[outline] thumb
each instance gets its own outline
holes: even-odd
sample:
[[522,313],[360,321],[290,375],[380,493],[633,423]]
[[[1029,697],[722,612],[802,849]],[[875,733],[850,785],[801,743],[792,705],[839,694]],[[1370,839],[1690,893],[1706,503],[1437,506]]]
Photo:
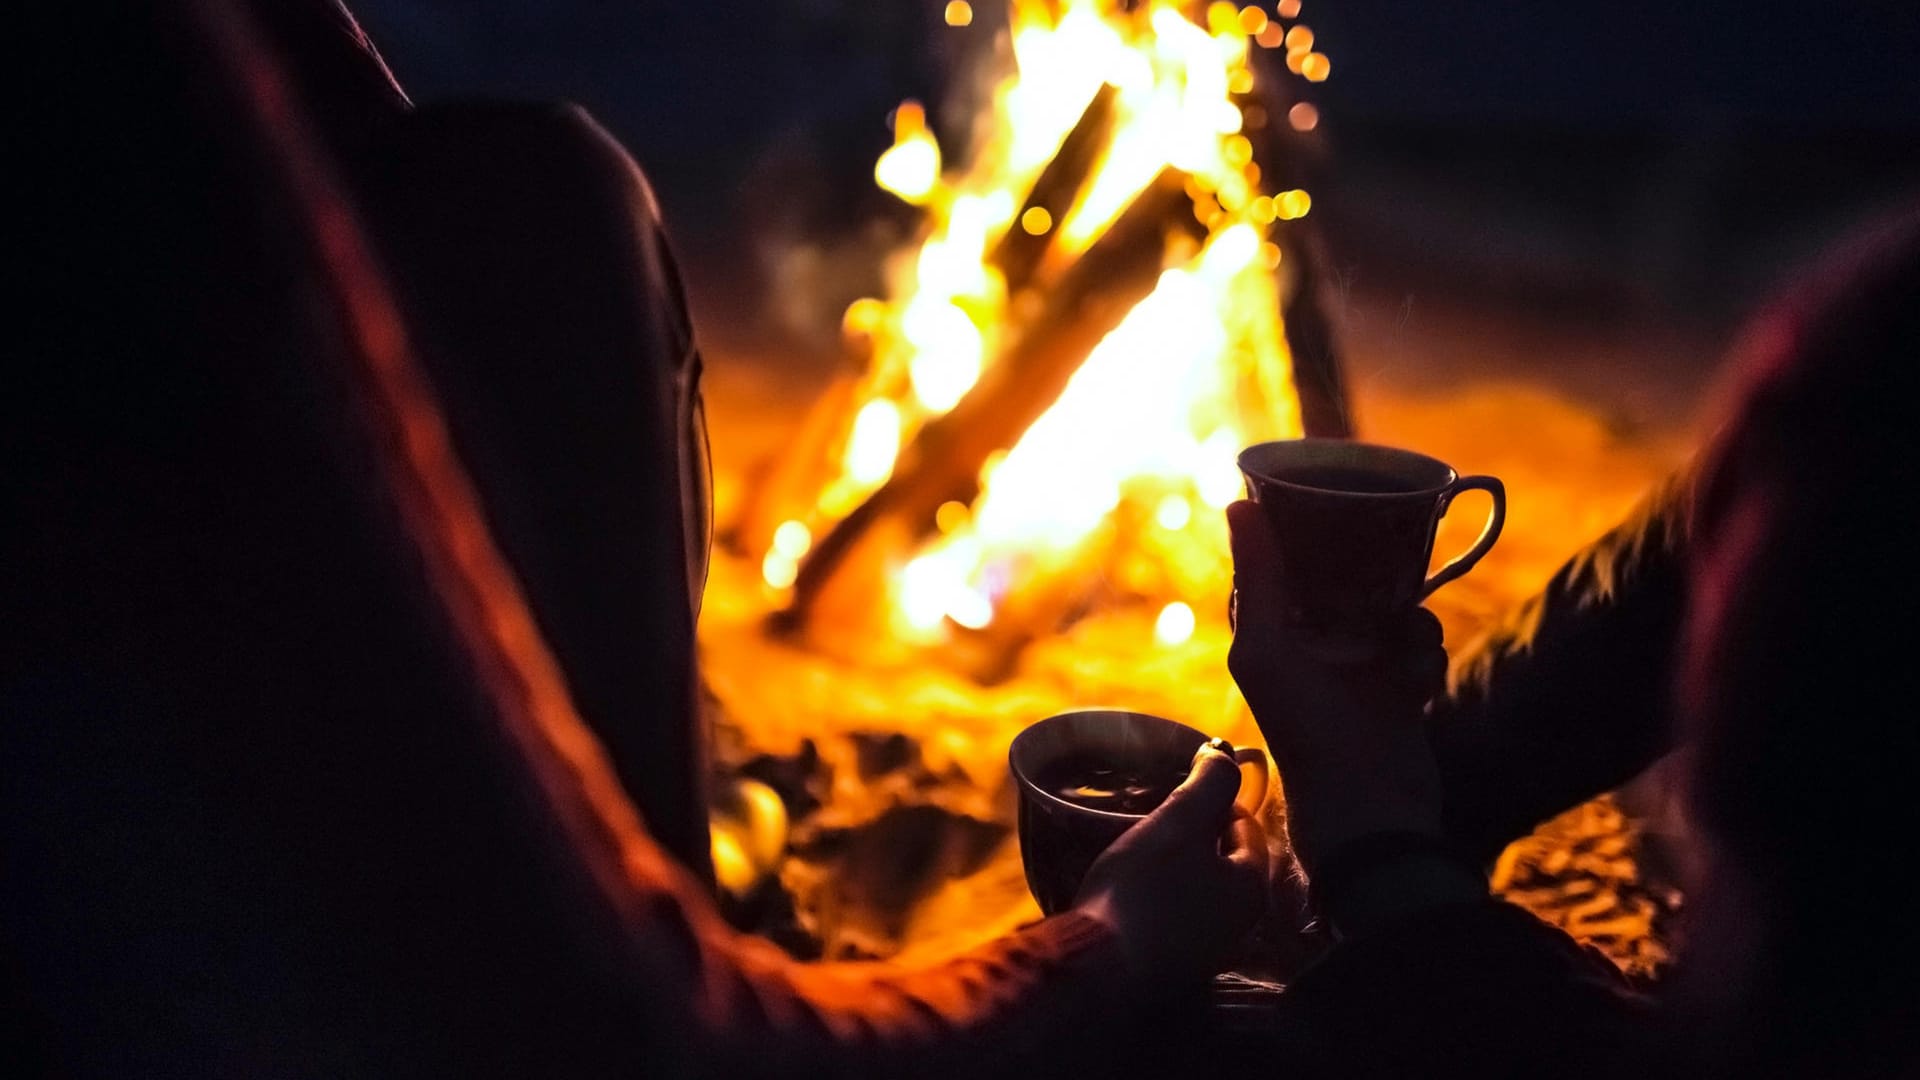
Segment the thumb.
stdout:
[[1210,746],[1203,746],[1196,755],[1189,776],[1141,824],[1140,831],[1149,835],[1154,843],[1177,844],[1204,837],[1210,842],[1230,816],[1241,781],[1240,769],[1232,756]]

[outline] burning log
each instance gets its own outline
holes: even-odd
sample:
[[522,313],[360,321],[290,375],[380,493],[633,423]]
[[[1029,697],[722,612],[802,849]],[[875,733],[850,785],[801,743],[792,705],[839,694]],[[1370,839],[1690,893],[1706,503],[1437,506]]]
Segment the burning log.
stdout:
[[993,621],[980,629],[957,627],[946,654],[951,662],[983,685],[996,685],[1012,675],[1022,650],[1037,637],[1062,630],[1089,607],[1097,593],[1108,585],[1100,570],[1112,560],[1116,543],[1115,530],[1108,526],[1097,531],[1061,557],[1025,569],[1020,587],[1004,596]]
[[1044,221],[1054,224],[1063,220],[1110,142],[1113,128],[1117,88],[1110,84],[1102,84],[1035,183],[1010,226],[989,257],[991,262],[1001,271],[1010,295],[1028,286],[1055,233],[1051,227],[1029,229],[1026,224],[1035,210],[1045,215]]
[[[1316,217],[1308,216],[1277,225],[1274,239],[1284,252],[1280,293],[1283,329],[1293,361],[1293,376],[1306,436],[1351,438],[1353,430],[1337,338],[1328,315],[1322,272],[1326,259]],[[1313,180],[1314,145],[1300,134],[1265,119],[1287,114],[1289,107],[1301,100],[1287,80],[1277,77],[1263,81],[1258,123],[1249,123],[1247,133],[1262,175],[1271,190],[1307,189]]]
[[[1074,375],[1175,265],[1181,270],[1159,308],[1116,339],[1113,356],[1170,356],[1150,378],[1175,377],[1187,362],[1214,364],[1223,388],[1135,380],[1137,370],[1107,362],[1073,399],[1093,444],[1115,447],[1090,479],[1104,490],[1127,472],[1174,461],[1227,462],[1225,443],[1301,433],[1342,436],[1350,432],[1331,325],[1320,307],[1322,261],[1307,225],[1305,189],[1268,195],[1260,177],[1289,179],[1298,164],[1270,154],[1271,172],[1253,163],[1251,140],[1269,140],[1268,111],[1243,100],[1255,87],[1244,70],[1227,70],[1228,104],[1241,110],[1245,137],[1215,109],[1182,99],[1196,172],[1162,171],[1087,248],[1059,243],[1059,228],[1094,187],[1132,116],[1114,84],[1100,85],[1067,129],[1058,111],[1031,111],[1009,94],[1003,121],[1046,134],[1056,152],[1039,172],[1010,173],[1005,153],[988,153],[965,180],[876,167],[881,186],[933,214],[906,298],[864,302],[881,331],[864,377],[843,385],[786,461],[735,534],[744,553],[765,551],[760,579],[787,603],[770,621],[775,630],[807,630],[808,645],[877,659],[876,615],[890,614],[888,640],[908,649],[938,639],[984,662],[962,664],[977,674],[998,669],[1034,635],[1071,623],[1088,609],[1101,578],[1090,521],[1067,524],[1046,546],[1078,552],[1077,567],[1034,562],[1025,538],[983,536],[973,521],[994,455],[1012,453],[1017,466],[1000,507],[1049,498],[1035,483],[1071,484],[1041,452],[1021,449],[1032,426],[1059,403]],[[1125,33],[1156,58],[1148,69],[1172,91],[1199,78],[1172,73],[1200,59],[1159,42],[1160,26],[1124,19]],[[1195,500],[1217,506],[1230,472],[1195,463],[1188,487],[1163,495],[1161,522],[1185,520]],[[998,206],[1028,176],[1018,210],[1000,235],[981,235],[980,207]],[[1166,593],[1145,590],[1126,602],[1195,595],[1192,579]],[[1166,327],[1219,318],[1191,343]],[[1006,534],[1006,510],[979,517],[990,534]],[[1035,33],[1073,35],[1059,22],[1036,14]],[[1131,409],[1151,397],[1160,412],[1103,410],[1103,398]],[[1033,446],[1070,435],[1076,421],[1064,420]],[[1193,242],[1170,261],[1168,241],[1179,235]],[[1220,12],[1212,11],[1209,32],[1226,33]],[[1137,159],[1123,156],[1115,167],[1128,176]],[[922,545],[937,525],[948,538]]]
[[1293,362],[1293,376],[1306,436],[1349,438],[1354,433],[1338,345],[1326,308],[1321,273],[1324,255],[1317,228],[1301,218],[1280,233],[1279,242],[1285,254],[1281,286],[1283,327]]
[[921,536],[932,527],[936,508],[948,501],[970,502],[978,488],[981,469],[992,453],[1007,449],[1058,397],[1081,362],[1141,299],[1151,292],[1162,270],[1168,235],[1182,233],[1197,241],[1205,235],[1191,212],[1184,174],[1168,168],[1143,190],[1113,225],[1043,296],[1041,307],[1012,346],[948,414],[925,425],[901,454],[890,479],[820,540],[796,576],[790,606],[775,615],[774,628],[787,631],[801,629],[820,594],[853,553],[875,534]]
[[[1065,218],[1111,140],[1118,88],[1103,83],[1030,190],[1014,219],[988,258],[1001,272],[1009,294],[1029,287],[1054,237],[1053,227],[1032,231],[1022,224],[1031,210],[1041,210],[1050,224]],[[761,486],[762,492],[738,527],[722,539],[738,550],[765,549],[779,523],[810,518],[812,499],[830,479],[834,460],[831,448],[843,437],[861,403],[857,374],[840,376],[816,405],[795,441],[793,452],[783,455]],[[849,373],[863,370],[872,362],[871,339],[849,340]]]

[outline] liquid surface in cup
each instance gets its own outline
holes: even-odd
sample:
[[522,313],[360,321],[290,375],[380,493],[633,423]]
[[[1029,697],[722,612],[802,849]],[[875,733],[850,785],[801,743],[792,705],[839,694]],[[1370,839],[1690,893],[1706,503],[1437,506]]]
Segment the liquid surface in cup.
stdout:
[[1296,467],[1274,472],[1272,478],[1286,483],[1325,491],[1373,494],[1408,493],[1422,489],[1411,485],[1406,478],[1387,472],[1349,466],[1329,465]]
[[1043,790],[1077,806],[1111,813],[1146,814],[1159,805],[1187,776],[1183,768],[1125,768],[1088,756],[1069,756],[1050,763],[1039,770],[1034,782]]

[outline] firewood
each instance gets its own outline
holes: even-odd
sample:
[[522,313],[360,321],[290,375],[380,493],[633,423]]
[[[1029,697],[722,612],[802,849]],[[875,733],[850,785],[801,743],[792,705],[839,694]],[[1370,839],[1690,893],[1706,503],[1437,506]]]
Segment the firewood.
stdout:
[[[1329,316],[1324,271],[1327,259],[1316,215],[1275,224],[1272,237],[1282,250],[1280,301],[1304,431],[1309,436],[1350,438],[1354,432],[1338,339]],[[1322,172],[1315,167],[1321,155],[1319,138],[1291,131],[1285,123],[1269,121],[1246,131],[1265,186],[1270,191],[1311,189]],[[1268,60],[1258,101],[1263,116],[1281,118],[1297,99],[1294,82]]]
[[1019,576],[1018,587],[1001,600],[993,622],[981,629],[956,628],[946,653],[953,663],[983,685],[996,685],[1012,675],[1023,648],[1038,636],[1061,631],[1083,613],[1107,582],[1100,570],[1112,559],[1117,537],[1112,527],[1102,527],[1086,538],[1070,553],[1029,568]]
[[1014,342],[949,413],[925,425],[900,455],[891,478],[817,543],[799,572],[788,608],[775,616],[774,628],[791,631],[803,626],[814,601],[848,555],[883,521],[897,522],[911,535],[923,535],[931,528],[935,509],[948,500],[970,503],[977,492],[981,468],[993,452],[1006,449],[1056,400],[1083,359],[1154,287],[1163,268],[1168,234],[1183,230],[1196,240],[1203,234],[1191,211],[1183,174],[1168,168],[1143,190],[1108,230],[1046,291],[1040,311],[1022,329]]
[[1111,142],[1117,90],[1112,84],[1102,84],[1037,179],[1023,204],[989,258],[1002,273],[1009,295],[1027,287],[1058,229],[1050,227],[1036,236],[1022,224],[1030,210],[1042,210],[1052,224],[1062,222]]
[[1308,436],[1349,438],[1354,432],[1337,338],[1328,313],[1321,268],[1326,260],[1316,225],[1306,218],[1286,223],[1275,232],[1284,255],[1282,265],[1282,311],[1284,331],[1293,364],[1294,382],[1300,405],[1303,430]]

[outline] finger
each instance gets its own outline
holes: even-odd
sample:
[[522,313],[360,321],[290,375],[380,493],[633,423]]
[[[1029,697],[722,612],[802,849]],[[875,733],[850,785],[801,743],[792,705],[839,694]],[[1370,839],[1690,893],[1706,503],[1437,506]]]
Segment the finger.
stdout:
[[1425,608],[1415,610],[1404,626],[1403,675],[1426,698],[1444,691],[1448,666],[1448,657],[1442,645],[1444,634],[1439,620]]
[[1406,639],[1411,647],[1417,649],[1430,649],[1442,647],[1444,642],[1444,629],[1439,619],[1429,610],[1420,606],[1412,612],[1405,627]]
[[1228,861],[1236,866],[1256,871],[1264,877],[1267,872],[1269,857],[1265,832],[1256,819],[1242,812],[1236,812],[1222,838],[1222,854]]
[[1188,777],[1136,829],[1156,843],[1182,844],[1213,836],[1230,813],[1241,781],[1240,771],[1233,757],[1209,746],[1203,746],[1196,755]]
[[1413,675],[1415,680],[1414,684],[1426,697],[1430,698],[1446,692],[1449,669],[1449,660],[1444,651],[1436,650],[1421,655]]
[[1236,590],[1244,595],[1240,605],[1244,609],[1250,605],[1269,610],[1278,600],[1277,553],[1270,526],[1257,504],[1243,500],[1231,504],[1227,509]]

